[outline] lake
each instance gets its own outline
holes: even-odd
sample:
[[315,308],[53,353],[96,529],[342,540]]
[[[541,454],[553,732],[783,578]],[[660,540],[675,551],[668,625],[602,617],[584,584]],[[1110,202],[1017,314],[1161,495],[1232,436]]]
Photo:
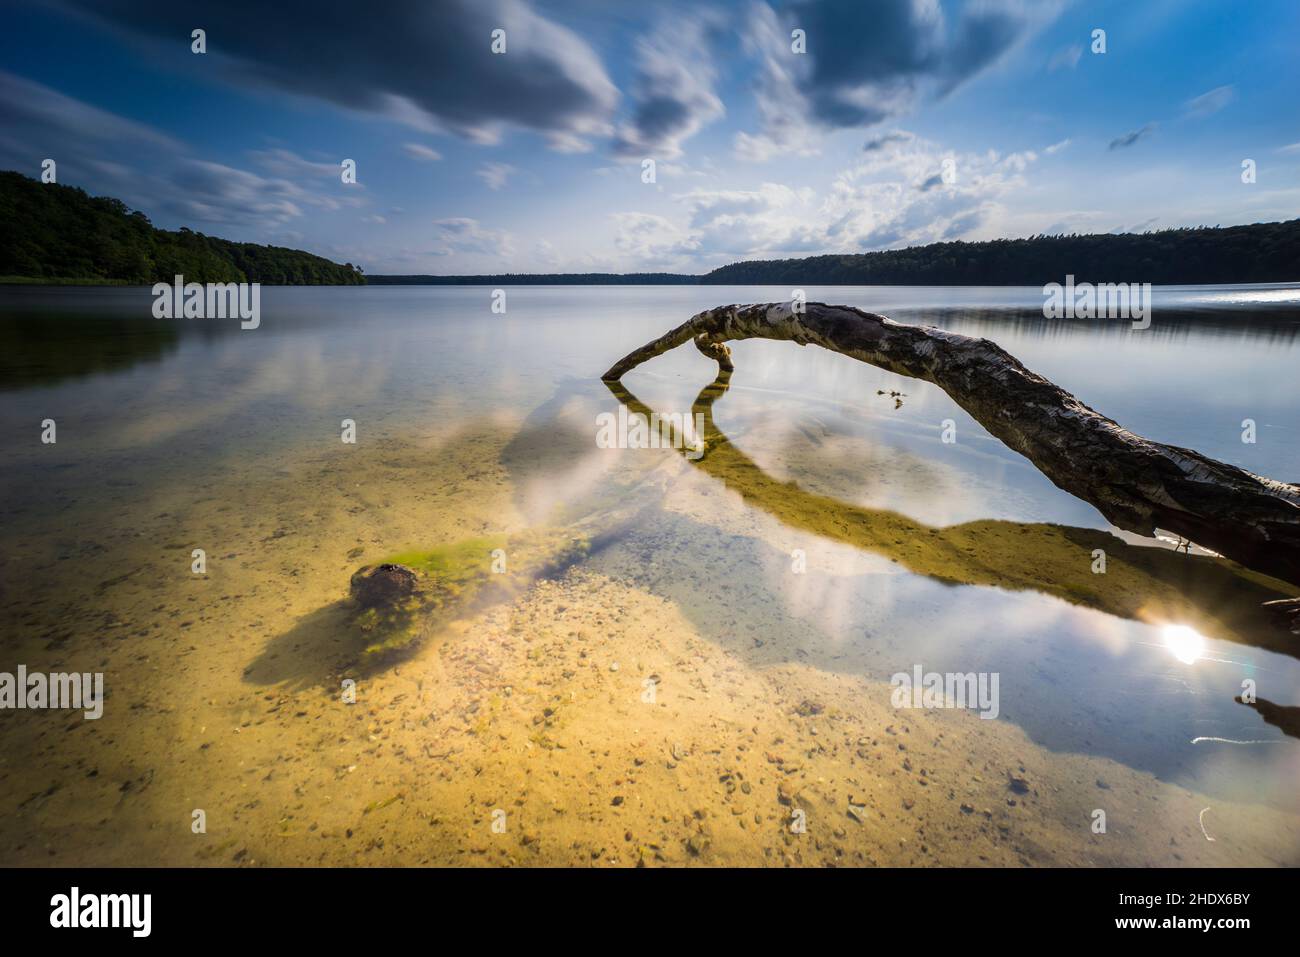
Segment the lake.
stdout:
[[[984,431],[941,390],[821,350],[768,341],[735,342],[730,379],[689,346],[649,362],[612,390],[598,378],[615,360],[709,306],[788,299],[788,288],[703,286],[510,287],[500,315],[488,286],[263,288],[260,328],[241,331],[238,320],[153,320],[149,289],[0,288],[0,440],[3,444],[0,614],[5,670],[103,672],[107,698],[99,721],[65,710],[0,710],[0,865],[385,864],[542,865],[1300,865],[1300,744],[1264,715],[1300,705],[1300,640],[1259,629],[1258,603],[1295,592],[1192,547],[1120,533]],[[1300,285],[1156,288],[1150,329],[1119,321],[1044,320],[1041,288],[808,287],[807,296],[989,339],[1127,429],[1285,481],[1300,480]],[[363,565],[414,554],[456,583],[396,641],[380,641],[349,598],[349,578]],[[703,415],[706,451],[600,447],[597,423],[620,409]],[[921,673],[997,676],[995,707],[902,706],[893,678]],[[478,587],[494,560],[511,587]],[[57,442],[41,442],[45,419],[55,420]],[[1260,708],[1234,701],[1253,686]]]

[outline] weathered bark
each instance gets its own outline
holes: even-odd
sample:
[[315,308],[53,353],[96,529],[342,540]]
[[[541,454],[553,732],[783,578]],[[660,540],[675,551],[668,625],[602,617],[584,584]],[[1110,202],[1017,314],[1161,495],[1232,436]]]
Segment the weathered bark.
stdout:
[[887,370],[936,384],[990,433],[1031,461],[1055,485],[1093,505],[1116,527],[1150,537],[1159,528],[1174,532],[1256,570],[1300,585],[1300,486],[1269,480],[1193,451],[1148,440],[1132,433],[1080,402],[1076,397],[1028,369],[995,343],[933,328],[903,325],[853,307],[809,303],[797,314],[790,303],[723,306],[706,311],[619,361],[602,378],[614,382],[638,365],[689,340],[724,369],[732,368],[726,341],[759,337],[816,345]]

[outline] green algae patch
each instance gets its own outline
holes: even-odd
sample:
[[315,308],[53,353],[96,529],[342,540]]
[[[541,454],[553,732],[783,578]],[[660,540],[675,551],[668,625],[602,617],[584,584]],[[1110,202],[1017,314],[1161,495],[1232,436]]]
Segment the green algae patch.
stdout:
[[493,553],[499,549],[505,551],[509,541],[505,535],[468,539],[428,551],[407,551],[385,558],[383,562],[403,565],[423,576],[436,579],[443,588],[453,590],[458,586],[465,586],[490,573],[494,559]]
[[407,593],[378,603],[364,601],[352,621],[366,641],[365,653],[368,657],[411,647],[432,630],[495,602],[514,597],[538,579],[557,575],[589,554],[590,540],[561,529],[545,528],[510,536],[474,537],[427,550],[407,550],[362,567],[353,577],[353,597],[359,597],[358,582],[373,572],[394,567],[414,576],[413,588]]

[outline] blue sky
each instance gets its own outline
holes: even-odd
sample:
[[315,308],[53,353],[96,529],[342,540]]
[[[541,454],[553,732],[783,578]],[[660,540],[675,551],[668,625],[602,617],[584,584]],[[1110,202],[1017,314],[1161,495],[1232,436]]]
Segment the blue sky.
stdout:
[[[1279,220],[1300,216],[1300,3],[1157,0],[1085,3],[1003,0],[837,0],[653,3],[600,0],[384,0],[371,4],[82,0],[6,3],[0,40],[0,166],[38,176],[42,159],[55,158],[60,182],[121,198],[165,227],[185,226],[227,238],[295,246],[382,272],[454,274],[513,271],[703,271],[736,260],[868,251],[937,241]],[[194,28],[207,31],[207,53],[190,51]],[[357,183],[340,180],[343,159],[357,161]],[[492,53],[492,30],[505,29],[506,52]],[[1257,181],[1243,184],[1241,163],[1254,160]],[[805,31],[806,53],[791,50],[794,29]],[[1105,30],[1105,53],[1092,52],[1095,29]],[[655,182],[642,182],[645,159],[655,161]]]

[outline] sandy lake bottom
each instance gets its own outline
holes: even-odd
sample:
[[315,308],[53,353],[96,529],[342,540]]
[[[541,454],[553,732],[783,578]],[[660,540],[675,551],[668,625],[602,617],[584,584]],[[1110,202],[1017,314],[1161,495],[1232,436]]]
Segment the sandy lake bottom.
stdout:
[[[637,381],[638,396],[614,395],[598,382],[519,372],[522,393],[476,408],[464,395],[483,364],[470,361],[413,415],[407,391],[340,403],[330,379],[295,352],[291,390],[319,384],[321,400],[264,401],[273,429],[223,408],[218,422],[124,381],[118,417],[78,454],[75,417],[63,423],[55,456],[13,448],[0,547],[2,669],[103,671],[108,692],[101,720],[62,710],[0,712],[0,863],[7,865],[905,866],[1300,865],[1300,744],[1233,700],[1246,676],[1279,705],[1300,705],[1296,653],[1253,637],[1228,606],[1274,595],[1280,584],[1165,545],[1133,550],[1007,455],[977,442],[947,459],[937,437],[946,399],[911,383],[900,415],[875,391],[904,381],[865,369],[859,394],[797,404],[764,376],[758,349],[725,395],[711,395],[708,453],[696,462],[671,449],[597,449],[594,416],[625,403],[689,409],[713,373],[697,355]],[[588,553],[507,589],[448,604],[398,653],[367,654],[347,585],[357,568],[403,552],[480,541],[570,537],[578,529],[598,532]],[[889,679],[918,665],[927,671],[998,673],[1001,703],[995,720],[971,709],[895,707]],[[1169,621],[1195,621],[1208,637],[1190,662],[1161,637]],[[1112,586],[1088,571],[1095,544],[1113,542]],[[281,396],[251,369],[230,394]],[[363,426],[357,446],[339,443],[337,421],[352,412]],[[5,411],[6,424],[61,394],[53,388]],[[201,388],[210,407],[222,395],[217,374]],[[867,435],[854,418],[865,403],[876,403]],[[300,426],[303,416],[327,421],[318,440]],[[206,574],[190,572],[194,547],[206,549]]]

